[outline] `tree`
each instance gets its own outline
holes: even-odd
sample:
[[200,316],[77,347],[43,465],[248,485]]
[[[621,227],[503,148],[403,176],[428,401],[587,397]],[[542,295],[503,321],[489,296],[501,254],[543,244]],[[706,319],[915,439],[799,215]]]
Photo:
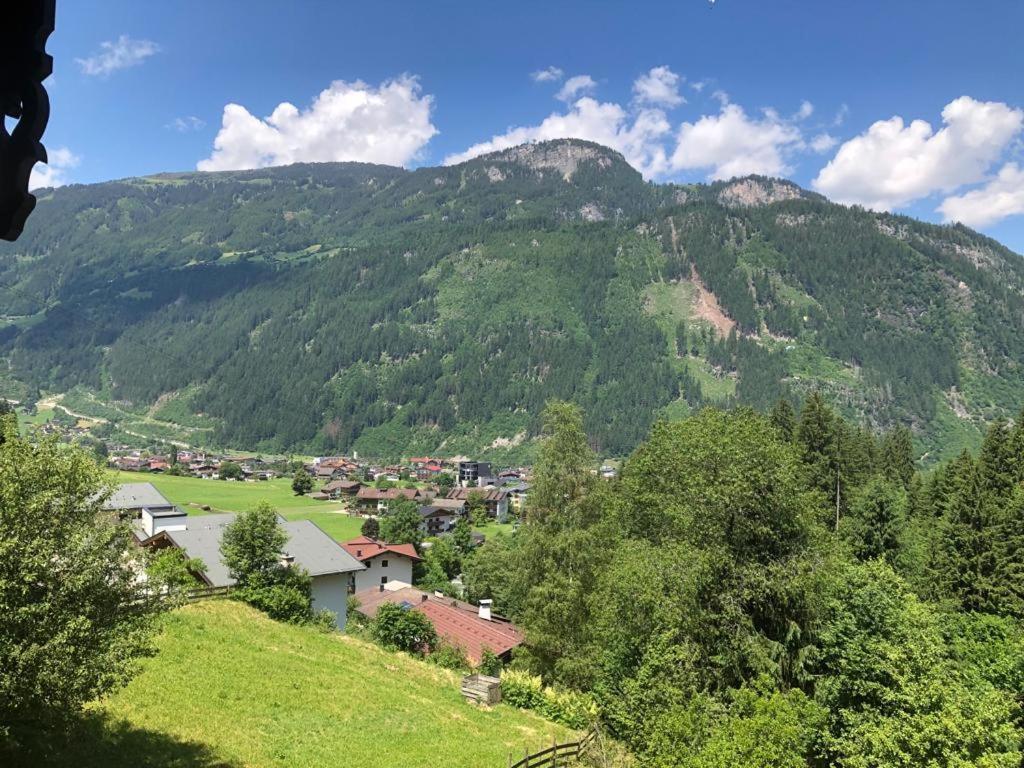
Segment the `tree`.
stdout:
[[314,486],[314,480],[311,474],[302,467],[294,472],[292,484],[292,489],[295,494],[299,496],[304,495],[312,491]]
[[455,485],[455,479],[452,473],[448,472],[442,472],[436,477],[436,482],[439,492],[442,496],[447,494]]
[[886,477],[903,485],[907,489],[915,473],[915,463],[912,436],[910,430],[903,426],[898,426],[886,434],[882,440],[881,453],[881,465]]
[[467,507],[467,514],[474,527],[480,528],[486,526],[489,521],[489,517],[483,493],[479,491],[473,491],[468,494],[466,503]]
[[990,425],[983,442],[978,460],[985,489],[996,503],[1003,503],[1010,497],[1015,484],[1015,463],[1012,453],[1011,432],[1005,420],[999,419]]
[[361,528],[361,534],[369,538],[376,539],[380,537],[380,524],[378,519],[374,517],[368,517],[363,521]]
[[221,480],[239,480],[243,478],[244,474],[241,467],[238,463],[231,461],[222,461],[218,468],[218,475]]
[[414,545],[418,548],[423,539],[421,527],[421,520],[416,503],[407,499],[401,498],[390,501],[388,510],[380,521],[380,535],[385,542],[396,544],[409,543]]
[[110,490],[104,486],[102,470],[83,452],[50,439],[34,444],[19,438],[15,418],[9,414],[0,418],[0,607],[0,723],[15,730],[74,715],[82,705],[126,683],[136,669],[136,660],[149,653],[154,616],[165,607],[161,602],[145,599],[145,590],[136,577],[143,564],[141,550],[133,545],[129,525],[102,511],[103,500]]
[[906,494],[902,486],[876,476],[858,490],[852,502],[850,512],[843,524],[842,530],[856,557],[862,560],[884,558],[893,565],[901,548],[907,520],[907,507]]
[[237,586],[236,595],[242,600],[267,613],[273,619],[295,623],[307,623],[313,619],[310,575],[298,567],[284,565],[281,561],[281,554],[287,541],[287,535],[281,527],[274,509],[264,501],[253,509],[242,513],[224,529],[220,548],[224,562]]
[[771,423],[778,429],[782,439],[788,442],[792,440],[795,434],[797,418],[795,410],[789,400],[784,398],[777,401],[771,412]]
[[804,402],[796,432],[796,442],[800,449],[803,462],[809,467],[812,484],[824,493],[831,501],[832,505],[836,505],[837,491],[841,491],[840,482],[840,454],[839,433],[835,415],[827,405],[819,392],[812,392]]
[[1011,498],[998,513],[994,538],[996,550],[995,575],[994,580],[998,610],[1004,614],[1024,619],[1024,487],[1018,487]]
[[189,591],[200,585],[199,576],[207,570],[204,562],[196,558],[188,558],[183,550],[173,547],[169,547],[153,551],[146,565],[147,581],[146,585],[152,593],[164,595],[177,603],[184,599]]
[[456,521],[451,533],[451,538],[454,545],[462,557],[469,555],[473,550],[474,546],[472,536],[472,528],[470,523],[466,516],[460,516]]
[[273,580],[271,576],[281,568],[280,557],[287,540],[287,535],[279,524],[277,513],[267,502],[260,502],[255,508],[241,513],[224,529],[220,549],[225,564],[239,587],[244,587],[251,583],[263,583]]
[[950,490],[938,531],[939,541],[936,569],[943,594],[957,601],[965,611],[984,611],[995,609],[996,566],[995,537],[997,531],[994,505],[990,495],[986,490],[981,467],[965,450],[949,469]]
[[370,626],[371,635],[386,648],[404,651],[418,655],[429,653],[437,644],[437,634],[428,617],[412,608],[392,603],[383,603],[379,607],[376,615]]

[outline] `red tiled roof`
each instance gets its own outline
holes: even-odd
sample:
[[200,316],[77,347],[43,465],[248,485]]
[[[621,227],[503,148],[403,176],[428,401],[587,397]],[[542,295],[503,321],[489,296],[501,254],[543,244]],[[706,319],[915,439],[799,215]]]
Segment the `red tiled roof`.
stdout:
[[481,661],[484,648],[488,648],[499,656],[522,644],[524,637],[522,631],[506,619],[496,616],[489,620],[480,618],[476,607],[466,603],[448,598],[440,598],[412,587],[390,590],[372,587],[355,594],[359,604],[358,611],[371,618],[375,615],[380,605],[386,602],[398,604],[407,603],[411,610],[420,611],[430,619],[439,637],[463,650],[470,661],[475,664]]
[[414,560],[421,560],[416,551],[413,544],[391,544],[367,537],[361,536],[340,544],[348,553],[360,561],[364,562],[383,553],[388,552],[408,557]]
[[365,486],[360,488],[357,494],[357,498],[363,500],[390,500],[402,497],[412,500],[416,499],[421,493],[419,489],[398,488],[380,489],[373,487]]

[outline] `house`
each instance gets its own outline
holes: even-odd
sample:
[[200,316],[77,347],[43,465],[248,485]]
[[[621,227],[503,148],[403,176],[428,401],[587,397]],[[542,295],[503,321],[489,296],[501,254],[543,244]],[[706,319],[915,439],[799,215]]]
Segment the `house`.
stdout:
[[511,482],[506,482],[501,488],[507,492],[509,501],[509,507],[517,516],[522,514],[525,507],[530,485],[522,480],[511,480]]
[[[309,573],[311,580],[313,609],[331,611],[339,629],[344,629],[347,619],[347,601],[352,574],[363,570],[363,565],[310,520],[288,521],[277,519],[288,538],[281,556],[282,563],[301,567]],[[144,508],[134,533],[141,546],[154,549],[178,547],[190,558],[201,560],[207,568],[199,577],[207,586],[220,587],[232,586],[234,582],[221,556],[220,548],[223,531],[237,518],[234,513],[190,516],[173,506],[170,510]]]
[[[426,536],[439,536],[451,531],[460,516],[460,512],[433,503],[419,508],[421,519],[420,528]],[[444,498],[436,501],[449,501]]]
[[397,581],[358,591],[355,596],[358,602],[357,610],[361,615],[372,619],[381,605],[391,603],[420,612],[430,620],[439,638],[452,645],[461,648],[469,661],[475,665],[480,663],[486,648],[503,660],[509,660],[512,650],[524,642],[523,632],[506,618],[493,614],[490,600],[483,600],[479,607],[454,599],[425,592]]
[[370,486],[359,487],[356,494],[357,504],[363,512],[376,512],[382,514],[387,512],[390,502],[402,498],[412,501],[420,501],[426,498],[424,492],[419,489],[392,488],[380,489]]
[[490,463],[474,461],[460,461],[458,464],[458,483],[462,488],[480,487],[485,484],[482,480],[492,476],[492,471]]
[[361,536],[339,545],[366,569],[353,573],[351,579],[351,590],[355,592],[384,585],[392,581],[411,583],[414,563],[421,560],[412,544],[390,544],[365,536]]
[[447,495],[447,499],[461,501],[468,505],[473,497],[479,498],[486,508],[488,516],[503,523],[507,521],[509,506],[509,494],[505,489],[487,488],[453,488]]
[[324,485],[321,490],[333,499],[337,499],[343,496],[355,496],[362,487],[362,483],[358,481],[348,480],[332,480]]
[[144,509],[163,511],[174,509],[174,505],[161,494],[152,483],[147,482],[127,483],[117,488],[103,504],[104,510],[117,511],[122,519],[140,519]]

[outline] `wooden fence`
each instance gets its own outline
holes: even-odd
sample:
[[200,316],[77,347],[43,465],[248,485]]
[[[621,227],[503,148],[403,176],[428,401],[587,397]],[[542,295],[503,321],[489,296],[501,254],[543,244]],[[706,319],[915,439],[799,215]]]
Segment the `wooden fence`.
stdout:
[[517,762],[513,762],[511,753],[508,760],[508,768],[556,768],[569,765],[580,757],[584,751],[595,739],[597,735],[597,728],[592,728],[583,738],[578,741],[559,744],[554,744],[548,748],[525,756]]
[[227,596],[233,588],[229,586],[205,586],[189,590],[186,594],[187,600],[191,602],[211,598]]

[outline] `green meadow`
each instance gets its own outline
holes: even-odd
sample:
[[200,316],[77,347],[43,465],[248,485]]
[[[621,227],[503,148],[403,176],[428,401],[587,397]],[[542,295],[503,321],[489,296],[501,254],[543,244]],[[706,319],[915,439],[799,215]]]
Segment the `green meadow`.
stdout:
[[67,732],[66,743],[51,744],[51,754],[35,758],[34,765],[114,768],[203,766],[207,768],[325,768],[501,768],[511,754],[518,756],[573,737],[570,731],[530,713],[503,705],[481,709],[461,699],[458,674],[349,636],[274,622],[261,613],[234,601],[218,600],[189,605],[166,617],[155,655],[142,663],[140,673],[127,687],[91,707],[82,725]]

